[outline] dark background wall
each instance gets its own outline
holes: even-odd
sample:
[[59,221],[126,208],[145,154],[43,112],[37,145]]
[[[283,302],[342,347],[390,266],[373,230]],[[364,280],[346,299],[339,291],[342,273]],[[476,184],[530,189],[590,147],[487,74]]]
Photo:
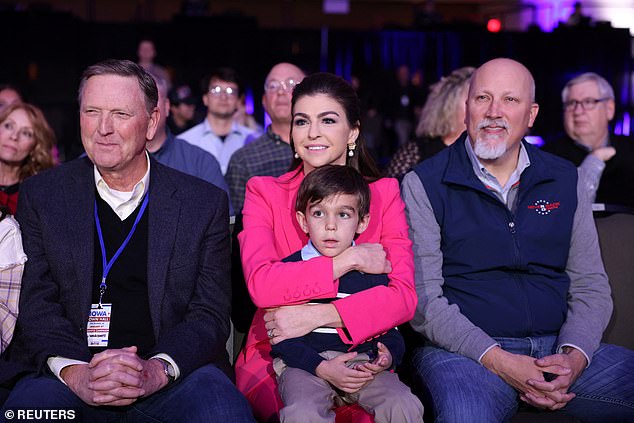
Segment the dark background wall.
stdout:
[[140,19],[129,22],[110,22],[86,20],[68,12],[41,10],[16,11],[12,10],[0,12],[0,36],[3,41],[0,70],[0,82],[15,82],[25,90],[28,100],[43,107],[58,134],[61,154],[69,158],[81,152],[77,131],[76,89],[82,70],[88,65],[108,57],[136,59],[136,47],[140,38],[149,37],[155,40],[159,53],[156,61],[166,66],[176,81],[198,87],[201,76],[213,67],[221,65],[233,66],[241,73],[255,99],[256,117],[262,119],[259,103],[264,78],[271,65],[282,60],[294,62],[310,71],[327,70],[348,78],[353,74],[360,76],[366,85],[380,91],[389,86],[387,82],[397,66],[407,64],[413,70],[423,70],[425,84],[433,83],[441,76],[460,66],[476,66],[491,58],[501,56],[514,58],[526,64],[535,76],[540,113],[533,132],[547,137],[561,130],[560,91],[566,80],[581,71],[597,71],[613,84],[617,95],[618,119],[631,110],[631,39],[628,31],[604,27],[575,30],[563,29],[548,33],[537,31],[489,33],[477,23],[457,22],[423,31],[388,28],[372,30],[337,29],[330,27],[299,29],[262,27],[256,19],[243,14],[193,17],[178,15],[166,22],[150,22]]

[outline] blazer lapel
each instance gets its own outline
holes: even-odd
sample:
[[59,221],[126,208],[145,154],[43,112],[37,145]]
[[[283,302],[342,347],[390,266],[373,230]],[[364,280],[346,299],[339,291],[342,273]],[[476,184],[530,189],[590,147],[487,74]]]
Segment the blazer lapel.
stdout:
[[177,190],[170,179],[165,176],[161,169],[161,165],[152,159],[151,163],[148,214],[148,292],[150,309],[155,338],[158,339],[161,319],[161,313],[167,275],[167,271],[179,224],[180,204],[175,194]]
[[[286,198],[283,202],[286,206],[275,209],[273,213],[280,213],[281,215],[277,222],[282,222],[283,230],[285,234],[284,238],[287,244],[287,251],[294,252],[301,248],[307,243],[308,239],[307,235],[302,231],[296,218],[295,207],[296,195],[304,175],[303,171],[283,185],[286,190],[284,192]],[[278,238],[279,242],[283,240]]]
[[91,303],[94,267],[94,217],[95,185],[92,164],[89,159],[83,158],[78,172],[74,174],[70,183],[64,187],[64,193],[66,213],[67,231],[70,236],[70,242],[71,253],[77,280],[76,284],[80,308],[83,318],[82,328],[86,326]]

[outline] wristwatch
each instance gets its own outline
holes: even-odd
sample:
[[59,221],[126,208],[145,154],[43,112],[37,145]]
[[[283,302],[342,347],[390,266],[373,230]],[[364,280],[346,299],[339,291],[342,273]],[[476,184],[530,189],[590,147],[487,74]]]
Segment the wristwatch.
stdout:
[[164,373],[168,380],[168,384],[170,384],[175,381],[175,372],[173,366],[167,361],[157,357],[154,358],[159,361],[163,367],[163,369]]

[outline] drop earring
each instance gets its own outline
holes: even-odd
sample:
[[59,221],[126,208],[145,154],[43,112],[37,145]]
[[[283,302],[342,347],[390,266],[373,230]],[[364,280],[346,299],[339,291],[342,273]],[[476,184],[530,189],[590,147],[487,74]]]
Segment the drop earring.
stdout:
[[297,159],[299,159],[299,155],[296,151],[294,154],[294,158]]
[[356,147],[356,144],[349,144],[348,147],[348,155],[349,157],[353,157],[354,155],[354,151]]

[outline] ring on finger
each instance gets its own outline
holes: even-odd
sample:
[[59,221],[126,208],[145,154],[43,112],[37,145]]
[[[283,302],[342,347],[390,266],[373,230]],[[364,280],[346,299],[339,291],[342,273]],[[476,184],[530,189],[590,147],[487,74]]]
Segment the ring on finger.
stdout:
[[274,337],[273,330],[275,329],[269,329],[267,332],[267,334],[269,338],[273,338]]

